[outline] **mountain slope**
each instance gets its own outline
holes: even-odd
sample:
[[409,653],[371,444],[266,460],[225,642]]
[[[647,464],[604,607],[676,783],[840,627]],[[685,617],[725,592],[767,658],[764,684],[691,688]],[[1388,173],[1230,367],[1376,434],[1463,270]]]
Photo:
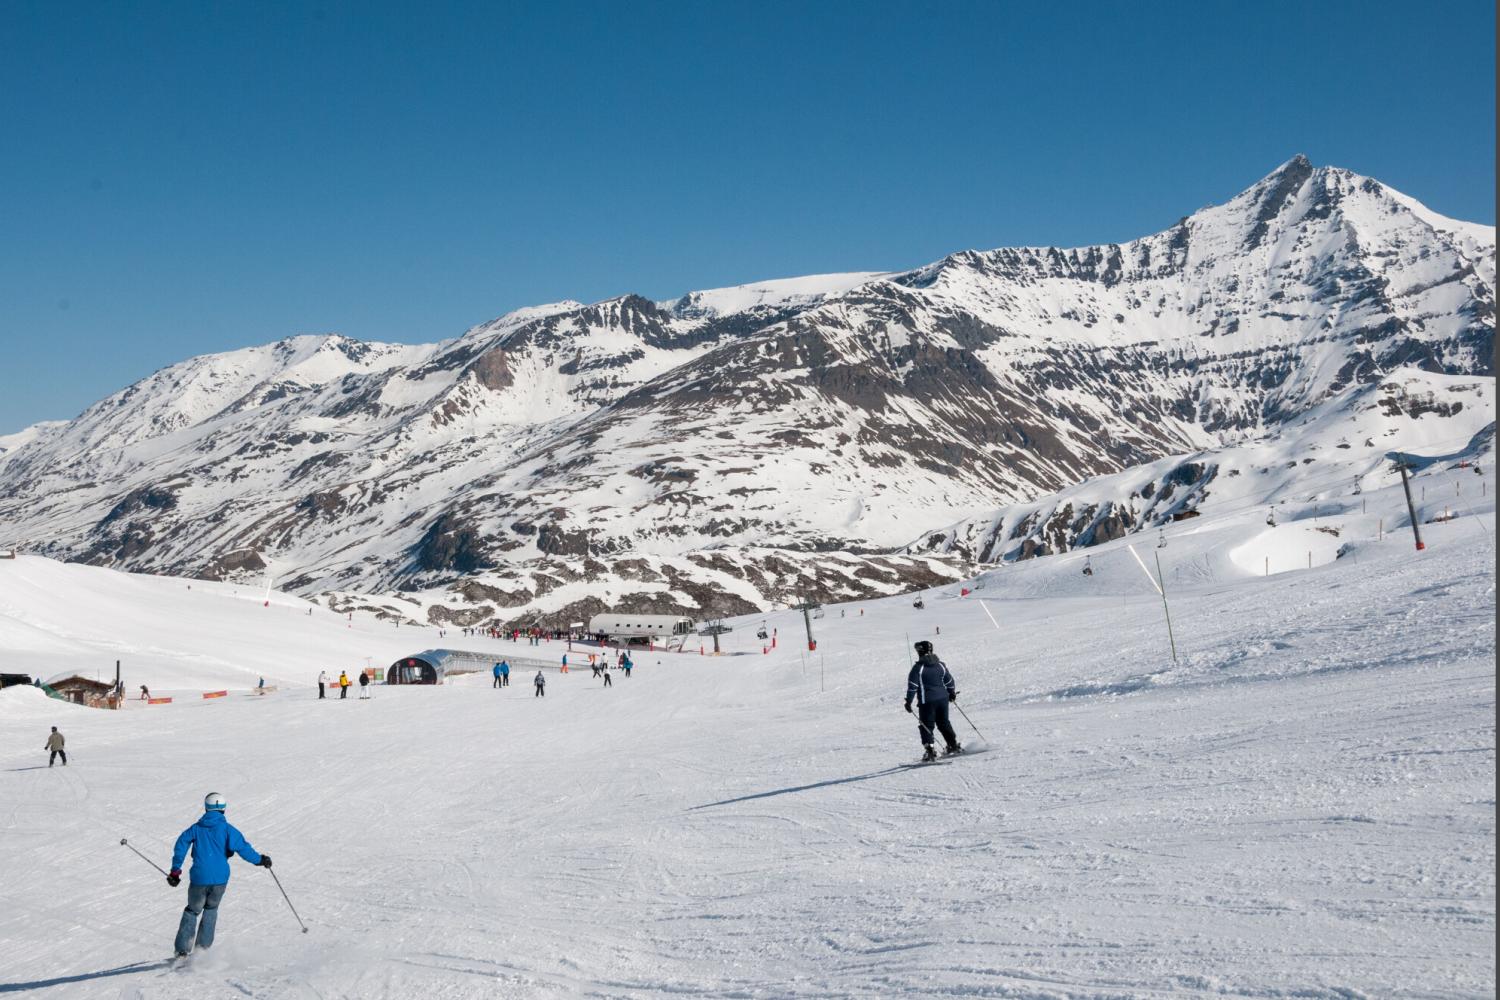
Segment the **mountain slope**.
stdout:
[[1116,246],[965,251],[913,271],[815,276],[689,294],[662,304],[631,295],[587,306],[570,301],[515,312],[436,346],[398,347],[310,337],[176,364],[94,406],[74,421],[18,435],[0,457],[0,540],[52,555],[142,570],[220,577],[271,570],[299,592],[429,588],[479,574],[544,572],[550,560],[668,559],[709,549],[877,552],[903,547],[923,530],[1170,455],[1269,436],[1334,394],[1403,366],[1444,373],[1493,375],[1494,232],[1444,218],[1373,180],[1296,157],[1230,201],[1198,211],[1164,232]]

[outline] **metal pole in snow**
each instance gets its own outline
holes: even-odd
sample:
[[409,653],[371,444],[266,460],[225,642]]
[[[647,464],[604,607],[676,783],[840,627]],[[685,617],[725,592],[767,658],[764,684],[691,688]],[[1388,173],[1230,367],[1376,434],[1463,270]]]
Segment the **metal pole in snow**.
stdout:
[[1407,473],[1407,463],[1401,458],[1399,465],[1413,533],[1417,552],[1426,548],[1420,536],[1417,513],[1413,504],[1409,480]]
[[1171,649],[1173,662],[1177,663],[1177,655],[1175,649],[1175,641],[1171,625],[1169,608],[1160,566],[1159,554],[1155,554],[1155,561],[1157,570],[1158,588],[1163,600],[1164,610]]

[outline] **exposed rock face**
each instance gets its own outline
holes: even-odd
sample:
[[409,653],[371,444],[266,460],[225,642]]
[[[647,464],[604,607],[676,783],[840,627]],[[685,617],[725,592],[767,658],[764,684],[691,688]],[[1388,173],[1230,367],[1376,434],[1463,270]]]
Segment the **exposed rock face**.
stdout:
[[[1201,210],[1164,232],[1115,246],[964,251],[909,272],[820,276],[691,293],[666,304],[630,296],[590,305],[566,302],[517,311],[442,344],[405,347],[312,336],[176,364],[98,403],[74,420],[13,434],[0,455],[0,543],[139,570],[204,575],[255,573],[269,561],[302,593],[439,589],[464,578],[512,594],[566,593],[579,609],[597,591],[558,568],[599,560],[656,607],[682,609],[712,591],[723,604],[767,602],[780,587],[775,552],[876,554],[907,546],[980,510],[1025,503],[1093,476],[1280,431],[1335,394],[1403,366],[1453,374],[1494,374],[1494,230],[1443,218],[1373,180],[1295,158],[1229,202]],[[1134,530],[1212,488],[1214,464],[1205,460],[1132,499],[1116,496],[1004,525],[1003,537],[959,541],[955,555],[1055,552]],[[922,585],[914,563],[895,584],[864,563],[839,569],[867,591]],[[722,549],[739,575],[732,581],[693,561]],[[799,585],[833,595],[832,581],[805,576]],[[517,603],[479,598],[497,617]],[[691,587],[671,575],[692,565]]]

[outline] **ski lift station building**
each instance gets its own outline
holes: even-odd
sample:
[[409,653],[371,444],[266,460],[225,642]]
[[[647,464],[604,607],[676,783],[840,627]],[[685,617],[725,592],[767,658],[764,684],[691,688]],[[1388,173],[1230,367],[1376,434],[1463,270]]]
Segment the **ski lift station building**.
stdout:
[[448,649],[432,649],[401,658],[393,663],[386,671],[385,684],[442,684],[446,676],[489,670],[501,657],[488,653]]
[[685,636],[693,631],[695,624],[693,618],[671,615],[651,615],[623,612],[606,612],[593,616],[589,622],[589,631],[593,634],[605,634],[611,638],[628,640]]

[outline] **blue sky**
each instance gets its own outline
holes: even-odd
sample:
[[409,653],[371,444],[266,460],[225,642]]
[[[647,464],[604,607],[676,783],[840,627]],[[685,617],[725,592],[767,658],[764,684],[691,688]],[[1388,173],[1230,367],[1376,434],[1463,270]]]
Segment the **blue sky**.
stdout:
[[1113,242],[1157,231],[1204,204],[1228,198],[1297,152],[1377,177],[1453,217],[1494,223],[1495,11],[1493,3],[1101,3],[481,4],[28,4],[11,0],[0,9],[0,430],[66,416],[159,367],[187,357],[315,331],[394,341],[436,341],[520,305],[570,298],[595,300],[629,292],[665,299],[688,290],[808,272],[909,267],[966,247]]

